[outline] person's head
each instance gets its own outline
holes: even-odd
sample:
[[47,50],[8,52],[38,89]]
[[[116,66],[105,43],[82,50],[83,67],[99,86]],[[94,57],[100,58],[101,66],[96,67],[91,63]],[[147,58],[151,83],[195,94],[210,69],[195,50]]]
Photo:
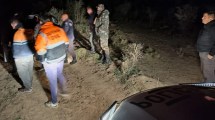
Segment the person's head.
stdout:
[[215,19],[215,11],[207,11],[209,12],[205,12],[203,13],[202,22],[204,24],[206,24],[210,22]]
[[11,21],[11,26],[13,29],[17,29],[21,27],[22,27],[22,25],[18,19],[14,19],[12,20]]
[[67,13],[64,13],[61,17],[62,22],[63,21],[67,21],[65,20],[69,19],[69,17]]
[[93,11],[92,7],[87,6],[89,7],[87,7],[87,12],[89,15],[93,13]]
[[98,12],[102,12],[105,8],[104,4],[98,4],[97,9]]
[[43,24],[50,21],[50,15],[48,14],[43,14],[45,15],[41,15],[39,18],[40,20],[40,24]]

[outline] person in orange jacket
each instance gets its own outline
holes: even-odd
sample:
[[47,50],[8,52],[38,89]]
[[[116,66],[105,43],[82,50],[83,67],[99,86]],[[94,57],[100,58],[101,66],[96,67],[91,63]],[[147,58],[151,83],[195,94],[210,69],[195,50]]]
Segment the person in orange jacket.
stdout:
[[12,49],[13,56],[17,70],[18,74],[21,79],[23,84],[21,88],[18,89],[19,92],[31,92],[32,90],[33,69],[33,50],[30,45],[31,41],[29,40],[33,40],[33,30],[24,29],[20,21],[16,19],[11,20],[11,24],[12,28],[17,30],[15,33],[13,38]]
[[65,94],[66,92],[66,81],[63,72],[64,61],[66,56],[66,52],[69,44],[69,41],[67,36],[63,29],[59,27],[54,25],[50,20],[50,16],[46,14],[40,17],[41,23],[42,24],[39,33],[36,38],[35,45],[35,49],[37,53],[38,59],[43,65],[48,79],[51,93],[51,100],[47,102],[45,102],[45,106],[52,108],[54,108],[58,107],[57,94],[58,89],[57,91],[58,86],[57,84],[59,81],[61,94]]

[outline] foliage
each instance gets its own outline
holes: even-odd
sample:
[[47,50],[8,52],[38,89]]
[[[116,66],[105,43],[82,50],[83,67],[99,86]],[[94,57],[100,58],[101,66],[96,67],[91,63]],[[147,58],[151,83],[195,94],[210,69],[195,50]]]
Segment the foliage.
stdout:
[[62,15],[64,11],[56,8],[54,7],[52,7],[48,12],[49,14],[53,16],[58,20],[58,24],[60,24],[61,19],[61,15]]
[[131,76],[138,74],[140,70],[139,69],[137,66],[138,59],[142,56],[141,49],[142,49],[142,45],[134,43],[128,45],[128,49],[126,49],[125,54],[126,52],[126,56],[124,56],[124,61],[123,61],[120,69],[120,73],[118,77],[121,83],[125,83],[127,79],[128,80]]
[[75,25],[76,30],[83,34],[87,34],[88,32],[89,27],[87,23],[87,21],[85,15],[86,11],[83,5],[83,1],[81,0],[75,0],[69,3],[68,4],[67,9],[66,11],[68,12],[72,19]]
[[124,33],[124,32],[118,29],[114,29],[116,28],[112,29],[111,28],[110,34],[111,40],[114,42],[112,44],[115,46],[121,47],[125,47],[124,44],[125,46],[128,42],[127,38]]
[[85,8],[83,6],[83,1],[81,0],[74,0],[74,1],[68,4],[67,11],[68,12],[75,23],[86,23],[85,12]]
[[[128,43],[128,41],[127,37],[126,37],[124,32],[121,31],[116,29],[117,30],[112,31],[112,33],[111,40],[113,41],[112,44],[112,48],[119,48],[122,52],[122,58],[117,58],[122,60],[122,62],[118,63],[120,65],[116,65],[119,67],[114,71],[114,75],[115,73],[117,79],[122,83],[126,83],[126,82],[130,77],[139,73],[139,67],[138,69],[137,64],[139,59],[142,55],[142,45],[140,44],[132,43]],[[118,52],[116,50],[112,52]],[[113,54],[115,53],[111,53]],[[115,57],[117,57],[116,55]]]
[[176,7],[176,11],[175,14],[174,14],[177,20],[179,30],[186,32],[190,29],[190,25],[194,22],[197,16],[197,7],[189,5],[190,4],[186,4],[186,5]]
[[147,7],[146,12],[147,16],[148,14],[149,25],[151,28],[154,24],[154,22],[157,16],[158,12],[149,7]]
[[121,4],[120,4],[114,8],[115,10],[115,12],[114,17],[119,20],[122,21],[128,20],[128,16],[130,9],[131,11],[131,7],[132,7],[130,2],[127,1],[125,2]]
[[62,15],[64,11],[56,8],[54,7],[52,7],[48,12],[49,14],[53,16],[58,20],[58,24],[60,24],[61,19],[61,15]]
[[175,15],[178,20],[181,21],[192,21],[193,22],[196,17],[197,13],[196,15],[197,11],[197,7],[194,7],[188,4],[182,6],[176,7],[176,11]]

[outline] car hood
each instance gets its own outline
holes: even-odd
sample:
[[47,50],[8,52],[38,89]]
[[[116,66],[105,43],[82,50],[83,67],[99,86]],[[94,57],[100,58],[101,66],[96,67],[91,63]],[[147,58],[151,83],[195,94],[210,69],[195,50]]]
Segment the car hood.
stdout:
[[178,85],[176,86],[166,87],[154,89],[150,90],[146,92],[142,92],[134,95],[123,100],[116,111],[114,116],[112,120],[209,120],[214,119],[215,97],[215,89],[211,88],[204,87],[200,87],[188,85]]

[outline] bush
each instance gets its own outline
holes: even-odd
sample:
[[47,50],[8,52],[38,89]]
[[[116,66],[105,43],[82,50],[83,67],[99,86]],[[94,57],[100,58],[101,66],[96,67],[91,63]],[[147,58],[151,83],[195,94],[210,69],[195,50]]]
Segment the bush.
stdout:
[[88,33],[89,27],[87,23],[87,20],[85,16],[86,12],[86,10],[83,5],[83,1],[81,0],[74,0],[74,1],[69,3],[66,11],[68,12],[72,19],[75,25],[74,26],[76,30],[80,32],[83,36],[87,37],[89,32]]
[[114,8],[115,12],[114,11],[115,15],[114,13],[114,18],[117,18],[115,19],[122,21],[126,21],[124,20],[128,21],[129,16],[128,18],[129,11],[131,11],[131,7],[132,7],[130,2],[127,1],[119,5]]
[[69,3],[66,11],[69,13],[74,23],[86,23],[85,12],[86,14],[85,9],[83,6],[83,1],[81,0],[74,0],[73,2]]
[[56,8],[54,7],[52,7],[48,12],[49,14],[55,17],[58,21],[58,25],[62,24],[61,23],[61,15],[62,15],[64,11]]
[[187,31],[191,29],[191,27],[195,20],[197,16],[197,7],[192,6],[188,4],[182,6],[176,7],[176,11],[175,14],[174,14],[177,20],[178,25],[177,28],[182,32],[187,33]]
[[[142,55],[142,51],[141,51],[143,48],[141,44],[132,43],[128,43],[127,37],[125,35],[122,31],[115,29],[114,28],[112,32],[111,30],[112,36],[111,34],[112,46],[113,52],[111,53],[117,55],[120,53],[117,51],[121,51],[121,53],[120,57],[118,56],[114,56],[116,59],[116,64],[117,68],[115,69],[114,74],[115,74],[117,79],[122,83],[126,83],[126,82],[130,77],[139,73],[139,69],[137,66],[137,65],[139,59]],[[122,62],[118,62],[118,61],[120,58]],[[116,48],[120,49],[121,50],[116,50]],[[114,53],[117,52],[118,54]]]

